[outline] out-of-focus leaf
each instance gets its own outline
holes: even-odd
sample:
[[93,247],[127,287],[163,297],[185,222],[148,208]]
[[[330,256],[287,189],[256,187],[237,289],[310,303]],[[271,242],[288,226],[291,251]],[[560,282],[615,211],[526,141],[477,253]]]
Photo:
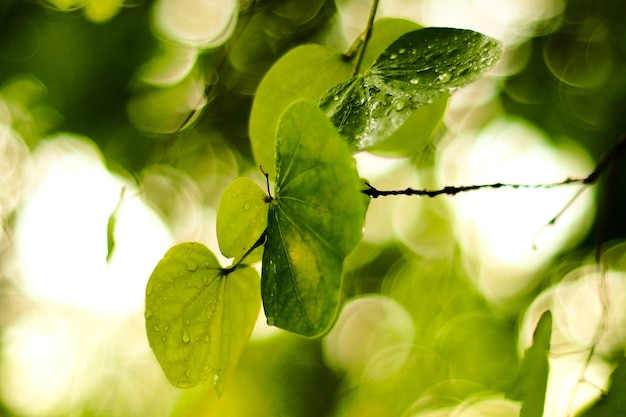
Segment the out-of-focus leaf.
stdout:
[[275,197],[269,207],[268,230],[262,265],[262,295],[265,312],[269,324],[306,336],[318,336],[327,331],[335,319],[338,304],[344,258],[354,249],[361,237],[366,206],[363,201],[361,185],[350,150],[337,134],[336,130],[324,115],[311,101],[297,101],[286,110],[279,123],[276,146],[276,176]]
[[85,16],[91,21],[95,23],[104,23],[108,21],[118,14],[123,5],[123,0],[91,0],[85,4]]
[[527,350],[518,370],[515,380],[513,384],[506,394],[507,398],[522,402],[520,417],[542,417],[544,408],[545,399],[549,366],[548,356],[550,349],[550,344],[552,329],[552,316],[549,310],[542,314],[533,335],[533,343]]
[[116,245],[115,240],[115,232],[117,220],[117,216],[122,204],[126,188],[127,187],[123,187],[120,192],[117,204],[113,211],[109,217],[107,224],[107,249],[106,262],[109,263],[113,254]]
[[247,252],[257,241],[267,227],[267,215],[268,211],[267,196],[259,186],[251,180],[246,178],[237,178],[224,192],[220,201],[217,214],[216,227],[218,243],[222,254],[229,258],[238,258]]
[[239,0],[158,0],[155,5],[154,12],[154,25],[157,32],[168,40],[191,47],[205,48],[214,48],[224,43],[233,34],[238,18]]
[[439,98],[448,96],[458,89],[476,80],[495,64],[501,53],[501,43],[491,38],[470,30],[443,28],[426,28],[407,33],[392,43],[364,73],[338,84],[321,97],[319,104],[347,142],[356,149],[366,149],[389,137],[418,108],[430,103]]
[[578,417],[617,417],[626,415],[626,359],[622,359],[618,366],[614,370],[611,375],[611,385],[607,392],[601,396],[599,400],[595,404],[578,415]]
[[257,318],[260,306],[258,291],[258,273],[250,267],[240,267],[228,274],[221,268],[212,252],[201,243],[182,243],[171,248],[157,265],[150,278],[146,290],[146,329],[151,348],[169,381],[178,388],[189,388],[210,380],[219,396],[233,371],[241,353],[249,338]]

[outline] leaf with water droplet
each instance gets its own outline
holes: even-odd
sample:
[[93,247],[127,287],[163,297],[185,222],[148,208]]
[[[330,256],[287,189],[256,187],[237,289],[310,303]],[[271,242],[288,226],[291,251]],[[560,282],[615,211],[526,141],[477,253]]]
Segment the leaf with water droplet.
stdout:
[[[449,96],[458,89],[478,79],[497,62],[500,56],[502,47],[500,42],[474,31],[448,28],[424,28],[404,34],[383,51],[371,67],[362,74],[336,85],[320,98],[319,104],[347,142],[358,150],[370,148],[388,137],[404,123],[415,110],[440,98]],[[398,109],[394,104],[401,100],[407,104]],[[340,100],[333,100],[336,95]]]
[[[252,268],[241,266],[229,273],[221,268],[214,254],[205,246],[199,243],[182,243],[171,248],[157,265],[149,279],[148,286],[152,291],[146,290],[146,330],[150,345],[168,380],[178,388],[190,388],[206,381],[212,382],[219,396],[232,373],[241,353],[249,338],[257,318],[261,303],[258,291],[259,279],[258,273]],[[196,265],[192,271],[188,265]]]
[[218,243],[221,251],[226,257],[235,258],[235,262],[255,244],[267,227],[267,215],[268,209],[267,196],[257,184],[248,178],[238,178],[225,189],[220,201],[217,213],[216,228]]
[[297,101],[286,110],[279,122],[276,141],[276,176],[275,195],[269,207],[268,230],[262,265],[262,299],[268,323],[292,332],[307,336],[318,336],[327,331],[334,321],[339,302],[343,261],[361,239],[366,203],[361,192],[362,187],[351,152],[330,122],[312,101]]

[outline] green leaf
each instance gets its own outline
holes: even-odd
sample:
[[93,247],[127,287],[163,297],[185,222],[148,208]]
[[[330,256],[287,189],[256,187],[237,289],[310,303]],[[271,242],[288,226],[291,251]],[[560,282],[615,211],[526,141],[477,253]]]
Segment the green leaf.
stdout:
[[275,146],[274,141],[279,117],[290,104],[299,99],[317,100],[325,91],[350,76],[351,66],[342,59],[341,53],[324,46],[312,44],[306,44],[298,47],[290,51],[273,66],[264,77],[257,90],[251,112],[249,130],[252,147],[256,162],[273,178],[275,174]]
[[248,267],[238,268],[229,274],[221,268],[214,254],[201,243],[182,243],[171,248],[157,265],[150,278],[146,290],[146,329],[151,348],[169,381],[178,388],[188,388],[210,380],[219,396],[224,386],[232,373],[240,355],[249,338],[257,318],[260,307],[258,292],[258,272]]
[[[293,49],[276,62],[262,80],[256,92],[251,111],[249,132],[255,160],[273,179],[275,174],[275,136],[279,118],[288,106],[299,99],[317,100],[329,89],[350,77],[354,63],[346,60],[341,52],[320,45],[308,44]],[[369,66],[384,49],[401,35],[420,27],[413,22],[402,19],[382,19],[374,23],[374,28],[363,59],[363,65]]]
[[269,324],[306,336],[317,336],[326,332],[334,321],[339,301],[343,261],[361,239],[365,210],[361,185],[350,150],[337,134],[336,130],[324,115],[312,102],[298,101],[287,109],[279,122],[276,146],[276,174],[275,197],[269,207],[268,234],[262,263],[262,295],[265,312]]
[[356,149],[367,149],[388,137],[418,108],[430,103],[436,99],[449,96],[458,89],[476,80],[495,64],[501,53],[501,44],[490,37],[468,30],[445,28],[426,28],[407,33],[391,44],[365,73],[336,85],[320,98],[319,105],[339,130],[340,134]]
[[267,227],[268,197],[256,183],[246,178],[238,178],[227,187],[220,200],[217,213],[216,228],[218,243],[222,254],[229,258],[239,258],[252,248]]
[[507,398],[522,402],[520,417],[542,417],[544,408],[548,374],[549,374],[549,362],[548,357],[550,349],[550,344],[552,329],[552,316],[549,310],[542,314],[533,335],[533,343],[527,350],[518,370],[516,377],[512,386],[506,394]]
[[599,400],[593,405],[577,416],[582,417],[595,417],[622,416],[626,415],[626,359],[622,358],[620,362],[612,373],[610,378],[611,384],[607,392],[601,396]]

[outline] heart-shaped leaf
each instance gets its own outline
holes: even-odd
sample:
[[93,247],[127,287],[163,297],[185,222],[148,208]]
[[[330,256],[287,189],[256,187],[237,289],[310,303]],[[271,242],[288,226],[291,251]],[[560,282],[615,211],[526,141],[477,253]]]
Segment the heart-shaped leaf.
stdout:
[[158,264],[150,277],[146,290],[146,329],[151,348],[169,381],[178,388],[188,388],[210,380],[219,396],[226,382],[232,373],[241,353],[249,338],[257,318],[260,307],[258,291],[258,272],[248,267],[240,267],[229,273],[220,267],[214,254],[201,243],[184,243],[172,247]]
[[268,231],[262,265],[262,299],[268,323],[292,332],[307,336],[317,336],[326,332],[334,320],[338,306],[344,258],[353,250],[361,238],[366,205],[361,192],[361,184],[350,149],[340,138],[336,130],[313,102],[299,101],[287,108],[279,122],[276,141],[276,175],[275,196],[269,207]]
[[458,89],[476,80],[495,64],[501,53],[501,43],[475,31],[449,28],[425,28],[405,34],[390,45],[367,71],[360,75],[338,84],[321,97],[319,104],[347,142],[357,149],[368,149],[389,136],[418,108],[432,102],[436,99],[448,96]]
[[268,197],[256,183],[247,178],[237,178],[225,190],[220,200],[217,213],[216,230],[219,247],[223,255],[229,258],[235,258],[235,264],[258,240],[267,227]]

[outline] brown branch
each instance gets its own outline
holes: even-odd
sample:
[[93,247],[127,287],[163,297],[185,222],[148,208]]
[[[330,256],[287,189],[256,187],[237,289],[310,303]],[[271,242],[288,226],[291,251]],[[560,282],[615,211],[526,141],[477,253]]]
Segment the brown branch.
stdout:
[[[443,188],[434,190],[408,188],[400,190],[378,190],[370,184],[366,183],[368,188],[360,192],[374,198],[395,195],[434,197],[442,195],[453,196],[463,192],[475,191],[483,189],[488,189],[511,188],[515,189],[524,188],[539,188],[544,189],[557,187],[574,184],[580,184],[586,187],[595,184],[600,176],[626,149],[626,134],[624,134],[612,148],[599,159],[593,171],[587,176],[583,178],[567,178],[563,181],[543,184],[525,184],[497,183],[461,186],[447,186]],[[550,223],[555,223],[560,214],[559,213]],[[580,193],[577,193],[574,199],[577,198]],[[569,202],[566,207],[570,206]]]

